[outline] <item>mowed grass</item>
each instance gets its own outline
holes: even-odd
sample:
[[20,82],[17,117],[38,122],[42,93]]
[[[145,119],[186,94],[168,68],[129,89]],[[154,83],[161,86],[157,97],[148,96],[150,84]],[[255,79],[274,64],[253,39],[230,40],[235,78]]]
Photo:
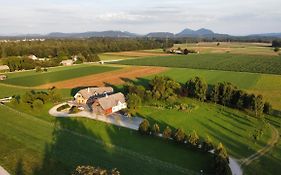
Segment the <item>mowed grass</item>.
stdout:
[[[88,119],[58,119],[48,116],[47,112],[47,108],[37,112],[32,112],[34,116],[19,113],[2,106],[0,106],[0,128],[2,132],[0,134],[0,164],[8,170],[12,174],[19,174],[21,171],[24,174],[70,174],[73,169],[79,165],[93,165],[111,169],[116,167],[124,175],[129,175],[134,174],[138,175],[171,174],[184,174],[182,168],[197,172],[202,169],[208,173],[214,172],[210,163],[213,159],[211,155],[182,146],[157,138],[142,136],[137,132]],[[46,107],[51,107],[47,104]]]
[[3,83],[21,86],[31,87],[54,82],[66,80],[92,74],[96,74],[119,69],[120,68],[114,67],[105,66],[83,65],[79,65],[77,66],[61,67],[49,69],[48,72],[40,72],[30,71],[24,72],[10,73],[6,75],[8,75],[8,79],[4,81],[3,82]]
[[191,133],[194,129],[202,139],[208,135],[217,143],[221,142],[225,145],[229,154],[233,156],[238,159],[249,156],[265,145],[266,145],[267,141],[271,136],[271,129],[265,129],[265,133],[262,139],[255,143],[251,137],[251,133],[257,128],[261,125],[260,120],[256,119],[236,110],[230,109],[219,105],[202,103],[191,99],[186,99],[182,101],[187,104],[191,104],[196,107],[190,112],[186,112],[161,108],[149,107],[141,107],[138,111],[138,115],[146,118],[152,122],[152,125],[155,121],[160,124],[162,129],[167,125],[175,129],[181,128],[187,133]]
[[[266,101],[270,102],[276,110],[281,110],[281,75],[263,74],[252,73],[240,72],[223,71],[215,70],[200,70],[196,69],[178,68],[172,68],[164,72],[157,75],[167,76],[172,78],[176,80],[181,83],[186,83],[190,79],[196,76],[198,76],[206,80],[207,84],[213,85],[219,82],[231,82],[239,88],[241,88],[251,93],[262,94]],[[145,79],[151,79],[155,76],[148,76],[150,77],[145,77]]]
[[262,56],[254,55],[230,54],[229,53],[217,54],[194,54],[184,55],[162,56],[148,57],[136,59],[125,60],[114,62],[116,64],[134,65],[151,66],[175,67],[184,68],[206,69],[213,70],[221,70],[243,72],[263,73],[274,74],[281,74],[281,57],[277,56],[272,56],[260,55]]

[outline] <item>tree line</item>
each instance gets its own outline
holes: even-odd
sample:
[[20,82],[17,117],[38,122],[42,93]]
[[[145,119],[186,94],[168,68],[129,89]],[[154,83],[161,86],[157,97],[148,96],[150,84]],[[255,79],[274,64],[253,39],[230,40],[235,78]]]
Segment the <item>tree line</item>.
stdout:
[[195,77],[189,80],[185,84],[181,84],[174,80],[168,77],[162,76],[156,76],[151,80],[150,80],[147,88],[141,85],[128,84],[125,86],[125,90],[127,93],[128,101],[128,105],[129,111],[134,112],[141,103],[146,101],[157,100],[169,102],[173,102],[178,96],[195,98],[203,102],[211,102],[225,106],[253,113],[256,117],[260,117],[264,113],[269,114],[271,111],[271,107],[270,103],[264,101],[263,96],[261,95],[250,94],[228,82],[220,82],[213,86],[209,86],[203,78]]
[[184,129],[179,128],[174,131],[168,126],[162,131],[161,130],[158,124],[156,123],[152,126],[151,126],[149,121],[145,119],[140,124],[138,130],[140,134],[145,135],[159,136],[162,137],[167,140],[172,140],[179,144],[185,144],[191,147],[191,148],[195,148],[205,152],[209,152],[214,149],[214,161],[213,163],[215,171],[215,174],[220,175],[230,175],[232,174],[230,169],[228,165],[229,163],[229,157],[226,150],[223,145],[224,144],[220,143],[215,147],[215,146],[211,138],[208,136],[201,141],[196,131],[194,129],[191,133],[187,134],[182,130]]
[[[164,40],[146,39],[141,39],[109,38],[94,38],[90,39],[80,39],[75,40],[65,39],[53,39],[42,41],[18,42],[14,42],[0,43],[0,58],[3,58],[11,56],[24,56],[32,54],[38,57],[43,58],[52,58],[57,57],[62,58],[80,54],[86,57],[100,53],[107,52],[112,52],[125,51],[147,49],[162,48],[163,46]],[[168,43],[168,47],[172,47],[172,43]]]

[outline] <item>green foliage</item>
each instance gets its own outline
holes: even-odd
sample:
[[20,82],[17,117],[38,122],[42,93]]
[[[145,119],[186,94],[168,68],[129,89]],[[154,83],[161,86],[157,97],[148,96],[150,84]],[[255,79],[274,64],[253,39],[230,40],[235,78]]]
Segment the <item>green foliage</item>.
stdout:
[[87,166],[78,166],[72,174],[73,175],[120,175],[120,172],[115,169],[110,170],[110,171],[99,167]]
[[80,112],[80,111],[77,106],[72,106],[69,110],[69,114],[75,114],[79,112]]
[[160,132],[160,128],[158,124],[156,123],[152,126],[151,130],[154,135],[158,135]]
[[42,72],[42,68],[40,66],[36,66],[35,68],[35,72]]
[[130,111],[134,111],[141,105],[142,101],[142,100],[137,94],[133,93],[134,94],[128,94],[127,97],[127,104],[128,108]]
[[204,101],[206,98],[206,94],[208,86],[206,82],[202,79],[198,77],[196,77],[190,80],[186,83],[186,88],[188,92],[188,95],[195,98],[199,99],[200,101]]
[[170,97],[173,96],[177,96],[177,92],[180,88],[180,84],[172,79],[168,77],[159,76],[155,76],[149,83],[151,89],[152,95],[153,98],[159,100],[166,100]]
[[207,136],[202,143],[202,148],[201,149],[206,152],[210,151],[210,150],[214,149],[214,147],[212,139],[207,135]]
[[264,101],[262,95],[256,95],[258,96],[253,96],[252,103],[252,107],[256,117],[260,117],[262,115],[264,108]]
[[182,129],[180,128],[178,129],[177,129],[173,135],[173,139],[177,142],[179,143],[183,143],[185,141],[186,135]]
[[145,135],[149,135],[150,133],[150,124],[148,120],[144,119],[140,125],[139,124],[139,129],[138,130],[141,134]]
[[221,175],[230,175],[232,174],[230,169],[228,165],[229,163],[229,158],[227,153],[226,150],[222,144],[223,143],[219,143],[216,149],[215,150],[214,156],[215,162],[215,168],[216,174]]
[[193,129],[192,133],[189,134],[187,140],[190,145],[194,146],[198,146],[199,142],[199,136],[198,136],[196,131],[194,130]]
[[9,66],[11,72],[17,70],[24,70],[22,69],[26,70],[33,69],[35,68],[35,62],[32,60],[26,57],[20,57],[22,58],[14,57],[11,57],[3,59],[3,63],[8,66]]
[[168,139],[171,138],[172,134],[172,129],[171,131],[170,127],[167,126],[163,131],[162,135],[164,136],[162,137]]
[[281,47],[281,40],[273,40],[272,43],[272,47],[277,48]]
[[264,107],[263,112],[267,114],[270,114],[272,110],[272,107],[270,103],[269,102],[265,102],[264,105]]
[[57,108],[57,112],[58,110],[59,112],[65,109],[70,108],[71,107],[67,104],[65,104]]
[[281,49],[279,47],[275,47],[274,50],[274,52],[277,52]]
[[32,106],[33,108],[38,110],[42,108],[44,103],[43,102],[43,101],[39,99],[35,99],[32,104]]

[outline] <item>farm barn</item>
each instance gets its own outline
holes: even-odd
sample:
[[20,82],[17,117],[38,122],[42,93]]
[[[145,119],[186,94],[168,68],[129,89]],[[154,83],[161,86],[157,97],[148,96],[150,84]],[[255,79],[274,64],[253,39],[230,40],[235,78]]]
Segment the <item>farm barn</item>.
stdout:
[[93,111],[95,111],[98,113],[105,114],[103,115],[108,115],[110,114],[121,110],[127,108],[127,104],[126,103],[124,94],[123,94],[119,92],[119,93],[114,94],[110,95],[106,95],[105,97],[99,98],[95,100],[92,106]]
[[105,95],[106,94],[112,94],[113,92],[113,88],[111,87],[89,87],[87,88],[79,90],[74,96],[74,99],[77,104],[88,104],[92,102],[93,102],[94,98],[100,97]]

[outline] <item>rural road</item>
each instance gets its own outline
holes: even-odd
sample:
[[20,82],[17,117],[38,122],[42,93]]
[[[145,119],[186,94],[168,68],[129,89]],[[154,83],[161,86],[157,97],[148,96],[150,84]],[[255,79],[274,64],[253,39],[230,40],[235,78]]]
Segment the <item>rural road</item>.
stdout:
[[144,120],[141,118],[137,117],[133,117],[131,118],[123,116],[119,114],[112,114],[108,116],[101,115],[97,115],[87,111],[82,111],[78,113],[74,114],[70,114],[67,112],[58,112],[57,109],[59,107],[67,103],[62,103],[55,106],[49,110],[49,114],[56,117],[84,117],[100,121],[123,127],[135,130],[138,130],[139,124]]
[[10,175],[1,165],[0,167],[0,175]]

